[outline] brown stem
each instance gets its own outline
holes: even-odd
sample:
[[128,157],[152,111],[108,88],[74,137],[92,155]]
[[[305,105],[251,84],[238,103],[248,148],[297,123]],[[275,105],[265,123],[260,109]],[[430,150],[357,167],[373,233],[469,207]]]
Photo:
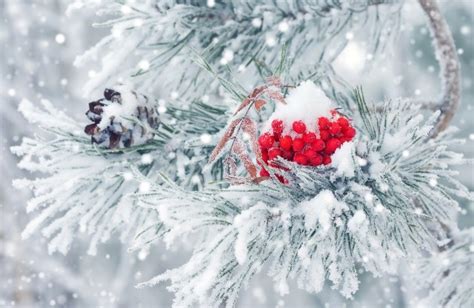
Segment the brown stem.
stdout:
[[435,125],[430,133],[430,137],[434,138],[448,127],[458,107],[460,99],[460,66],[458,57],[452,34],[446,21],[440,11],[438,4],[436,0],[418,0],[421,6],[428,18],[432,37],[437,59],[440,66],[442,87],[442,96],[439,102],[437,103],[440,114]]

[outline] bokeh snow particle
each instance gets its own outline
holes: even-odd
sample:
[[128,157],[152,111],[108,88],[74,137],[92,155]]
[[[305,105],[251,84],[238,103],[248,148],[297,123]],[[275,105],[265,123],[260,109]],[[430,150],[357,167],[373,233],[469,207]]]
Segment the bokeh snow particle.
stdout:
[[66,40],[66,38],[64,34],[58,33],[55,37],[55,41],[59,44],[64,44]]
[[200,136],[201,143],[202,142],[204,144],[208,144],[210,143],[212,139],[211,135],[210,135],[206,133],[205,133]]

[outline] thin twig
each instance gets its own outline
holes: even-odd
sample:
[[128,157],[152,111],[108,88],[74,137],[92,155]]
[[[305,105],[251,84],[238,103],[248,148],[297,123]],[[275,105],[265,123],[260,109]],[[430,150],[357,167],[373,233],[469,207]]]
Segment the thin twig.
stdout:
[[440,11],[438,4],[436,0],[419,0],[420,5],[428,17],[434,48],[436,53],[436,57],[440,66],[441,74],[440,74],[442,86],[442,96],[438,104],[438,108],[441,112],[434,127],[430,133],[430,137],[434,138],[448,127],[458,107],[460,99],[460,66],[458,57],[452,34],[446,21]]

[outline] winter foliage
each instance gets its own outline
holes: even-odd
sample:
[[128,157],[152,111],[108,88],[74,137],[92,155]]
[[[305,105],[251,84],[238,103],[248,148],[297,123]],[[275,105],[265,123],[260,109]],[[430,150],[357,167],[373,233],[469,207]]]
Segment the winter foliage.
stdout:
[[[83,88],[88,98],[104,90],[102,98],[83,105],[85,114],[79,120],[46,99],[22,99],[17,109],[36,130],[10,150],[19,158],[18,167],[29,172],[30,176],[14,180],[13,186],[33,192],[25,210],[33,217],[21,234],[25,240],[40,233],[48,239],[48,252],[66,255],[82,234],[88,239],[88,254],[97,256],[99,245],[117,236],[123,244],[121,258],[127,259],[126,250],[144,253],[163,242],[169,250],[192,248],[187,262],[159,273],[150,269],[138,288],[166,284],[174,297],[174,307],[235,307],[256,276],[266,276],[281,297],[292,292],[294,287],[318,295],[328,286],[352,301],[366,274],[376,277],[396,276],[401,264],[412,264],[415,280],[430,291],[423,303],[457,308],[474,305],[472,274],[474,252],[472,228],[460,232],[457,221],[462,205],[474,201],[474,195],[459,178],[458,169],[473,162],[456,151],[465,141],[455,137],[456,129],[448,127],[460,99],[459,60],[452,35],[434,0],[418,0],[428,17],[436,56],[441,70],[442,100],[399,98],[373,103],[366,99],[361,88],[346,82],[332,65],[355,37],[362,37],[367,60],[382,56],[400,30],[403,0],[309,1],[231,1],[177,0],[161,1],[83,0],[70,3],[67,14],[87,9],[95,9],[101,21],[94,25],[111,31],[73,63],[82,68],[101,62]],[[300,120],[322,138],[316,120],[320,118],[344,118],[355,134],[337,144],[327,163],[304,164],[284,158],[264,159],[257,136],[271,131],[274,119],[284,122],[283,135],[298,137],[290,124]],[[65,37],[56,37],[56,41],[64,43]]]
[[[447,237],[442,228],[458,210],[457,202],[453,198],[458,196],[472,200],[472,195],[454,177],[450,168],[465,162],[461,155],[449,151],[446,146],[455,141],[446,137],[426,142],[436,115],[424,122],[419,107],[404,99],[382,104],[383,112],[376,111],[373,104],[367,104],[359,90],[353,95],[357,108],[354,114],[359,134],[355,146],[342,148],[335,166],[311,168],[281,161],[288,170],[283,176],[290,180],[288,185],[282,184],[275,178],[259,185],[233,186],[218,193],[212,189],[199,192],[183,191],[176,193],[177,186],[163,177],[161,185],[152,187],[149,193],[136,195],[141,206],[155,210],[160,218],[160,224],[155,227],[157,237],[161,236],[170,246],[177,236],[196,236],[201,239],[195,246],[192,257],[185,265],[162,274],[142,285],[152,285],[168,279],[171,283],[170,289],[175,293],[175,306],[234,306],[241,290],[256,273],[266,269],[280,295],[289,293],[288,280],[295,280],[299,288],[312,292],[319,292],[326,281],[350,298],[358,288],[358,266],[377,276],[386,272],[394,274],[399,260],[405,257],[416,258],[425,250],[435,251],[438,239]],[[432,179],[437,181],[435,191]]]
[[[242,80],[255,81],[255,76],[276,65],[279,61],[279,52],[283,46],[287,46],[287,56],[291,63],[290,75],[295,78],[302,73],[313,74],[319,70],[322,63],[331,63],[343,50],[353,36],[360,34],[367,38],[368,50],[375,57],[399,31],[401,1],[383,1],[360,0],[343,2],[337,1],[253,1],[241,0],[220,2],[200,0],[192,1],[127,1],[107,0],[103,1],[85,1],[78,7],[89,6],[99,9],[98,14],[110,16],[108,20],[96,26],[111,27],[111,34],[75,61],[78,66],[100,57],[102,66],[96,77],[85,86],[87,93],[101,86],[112,78],[133,76],[138,89],[159,88],[162,96],[167,97],[175,92],[184,95],[190,91],[190,97],[207,92],[209,84],[218,85],[209,76],[193,63],[194,54],[202,55],[214,66],[219,67],[218,72],[225,77],[230,77],[229,71],[244,71]],[[72,4],[69,11],[72,15],[77,5]],[[311,59],[309,66],[299,59]]]
[[[198,187],[208,178],[219,178],[219,170],[213,169],[202,173],[203,161],[201,151],[206,154],[206,147],[202,150],[183,146],[189,125],[201,125],[211,119],[215,122],[205,127],[209,133],[215,132],[224,110],[197,102],[185,110],[173,109],[168,112],[175,115],[172,119],[162,118],[159,129],[151,141],[126,148],[109,149],[93,144],[84,132],[84,125],[69,117],[64,113],[54,108],[50,102],[43,100],[41,106],[36,106],[28,101],[23,101],[18,108],[28,120],[38,126],[42,131],[35,139],[25,138],[20,146],[13,147],[12,152],[23,157],[18,167],[43,175],[35,179],[20,179],[13,182],[17,188],[28,187],[35,193],[35,197],[28,202],[27,212],[40,211],[39,215],[29,223],[22,235],[26,238],[39,230],[46,236],[51,238],[49,252],[59,251],[66,254],[74,237],[81,231],[91,235],[90,254],[95,254],[97,244],[108,240],[113,233],[118,233],[124,241],[134,236],[137,229],[153,219],[153,213],[137,207],[129,195],[141,191],[147,191],[159,172],[167,172],[174,175],[174,179],[186,187]],[[135,181],[132,171],[136,170],[151,177],[146,181]],[[179,118],[181,126],[175,130],[172,126]],[[199,135],[187,142],[200,143]],[[139,124],[140,129],[147,124]],[[127,117],[124,121],[133,121]],[[182,136],[179,140],[175,136]]]
[[474,303],[474,282],[472,278],[474,255],[473,234],[473,229],[471,228],[459,232],[453,237],[454,241],[447,244],[448,248],[436,254],[428,259],[424,259],[418,264],[417,273],[414,277],[418,282],[431,288],[429,295],[425,300],[427,304],[436,306],[457,307],[471,307]]

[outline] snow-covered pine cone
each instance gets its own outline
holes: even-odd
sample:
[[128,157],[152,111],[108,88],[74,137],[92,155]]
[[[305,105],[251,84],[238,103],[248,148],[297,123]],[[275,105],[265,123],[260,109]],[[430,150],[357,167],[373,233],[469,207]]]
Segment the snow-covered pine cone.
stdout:
[[91,136],[91,142],[96,143],[109,149],[124,148],[145,143],[153,138],[155,129],[157,129],[160,122],[156,104],[145,96],[127,88],[126,86],[121,85],[110,89],[105,89],[104,94],[104,98],[89,103],[89,109],[86,113],[86,116],[95,123],[90,124],[85,127],[85,133]]

